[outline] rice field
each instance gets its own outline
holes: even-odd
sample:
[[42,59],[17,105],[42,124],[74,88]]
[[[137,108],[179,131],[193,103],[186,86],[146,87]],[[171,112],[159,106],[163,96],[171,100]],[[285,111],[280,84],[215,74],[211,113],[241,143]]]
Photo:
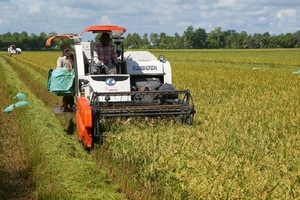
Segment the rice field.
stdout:
[[[292,72],[300,70],[299,54],[300,50],[294,49],[273,49],[269,50],[220,50],[152,51],[156,56],[164,54],[167,60],[171,62],[173,77],[173,83],[177,89],[190,89],[196,111],[193,127],[182,124],[144,121],[131,121],[125,124],[120,120],[116,120],[112,123],[107,123],[105,134],[107,138],[104,145],[93,150],[90,155],[96,165],[105,169],[114,183],[118,183],[121,192],[126,194],[127,199],[296,199],[300,198],[300,76]],[[32,78],[32,87],[28,89],[36,94],[36,98],[44,102],[45,108],[51,110],[51,106],[60,100],[45,92],[46,79],[48,70],[54,68],[59,52],[25,52],[20,55],[9,58],[5,55],[0,55],[1,60],[14,60],[15,65],[22,63],[27,67],[22,67],[23,77],[16,66],[12,69],[23,78],[26,73],[29,79],[23,83],[28,84]]]

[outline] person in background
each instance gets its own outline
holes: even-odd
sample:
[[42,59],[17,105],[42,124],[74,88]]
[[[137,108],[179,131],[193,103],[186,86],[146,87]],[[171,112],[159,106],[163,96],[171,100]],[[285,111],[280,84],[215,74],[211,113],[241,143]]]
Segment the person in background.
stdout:
[[[72,55],[71,52],[70,46],[67,44],[63,44],[62,46],[61,44],[62,55],[57,60],[57,68],[65,68],[70,71],[74,68],[73,67],[74,62],[71,58],[70,56]],[[63,111],[64,112],[71,112],[73,111],[74,101],[74,97],[72,96],[63,96],[62,99],[62,103],[61,108]]]
[[116,72],[116,67],[118,64],[118,56],[116,50],[114,46],[111,42],[110,34],[106,32],[103,32],[100,38],[100,43],[98,43],[93,51],[93,58],[95,65],[92,69],[92,73],[96,73],[115,74]]

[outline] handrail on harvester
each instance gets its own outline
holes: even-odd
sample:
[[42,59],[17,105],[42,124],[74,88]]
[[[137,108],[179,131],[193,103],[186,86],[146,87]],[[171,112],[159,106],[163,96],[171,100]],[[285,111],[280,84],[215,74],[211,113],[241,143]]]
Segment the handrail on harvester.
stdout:
[[97,33],[109,32],[113,33],[114,36],[119,37],[123,35],[126,31],[126,28],[122,27],[123,26],[111,25],[94,25],[86,27],[80,34],[81,35],[73,33],[58,35],[53,36],[49,37],[46,41],[46,46],[51,46],[52,42],[56,39],[76,39],[80,41],[83,34],[88,32]]

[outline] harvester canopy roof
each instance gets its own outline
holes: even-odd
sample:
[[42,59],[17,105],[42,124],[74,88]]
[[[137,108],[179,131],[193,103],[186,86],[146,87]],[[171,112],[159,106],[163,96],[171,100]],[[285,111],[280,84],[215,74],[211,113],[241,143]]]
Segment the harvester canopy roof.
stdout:
[[84,29],[81,34],[81,35],[87,32],[98,33],[110,32],[113,33],[114,36],[119,36],[123,35],[126,31],[126,28],[120,26],[114,25],[92,25],[94,26],[89,26]]
[[46,40],[46,46],[51,46],[53,40],[58,39],[56,38],[63,39],[72,39],[77,36],[79,35],[72,33],[70,34],[66,34],[54,36],[52,36]]

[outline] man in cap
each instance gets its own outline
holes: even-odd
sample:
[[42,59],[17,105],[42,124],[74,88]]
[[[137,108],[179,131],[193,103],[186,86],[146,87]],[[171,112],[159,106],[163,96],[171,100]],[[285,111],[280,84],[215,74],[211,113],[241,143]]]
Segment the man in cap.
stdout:
[[59,57],[57,61],[57,67],[66,68],[69,70],[72,70],[73,66],[73,61],[70,56],[71,54],[70,46],[67,44],[63,44],[62,46],[61,44],[62,56]]
[[[65,68],[70,71],[73,69],[73,61],[70,56],[72,55],[70,46],[67,44],[63,44],[62,46],[61,44],[62,55],[57,60],[57,68]],[[74,105],[74,97],[72,96],[63,96],[62,98],[62,102],[61,109],[65,112],[70,112],[74,111],[72,109]]]
[[116,51],[115,48],[111,42],[110,34],[106,32],[103,32],[100,38],[100,43],[98,43],[93,51],[93,56],[94,64],[95,62],[94,68],[91,69],[92,73],[96,73],[96,72],[100,71],[103,73],[116,73],[116,65],[118,65],[118,56]]

